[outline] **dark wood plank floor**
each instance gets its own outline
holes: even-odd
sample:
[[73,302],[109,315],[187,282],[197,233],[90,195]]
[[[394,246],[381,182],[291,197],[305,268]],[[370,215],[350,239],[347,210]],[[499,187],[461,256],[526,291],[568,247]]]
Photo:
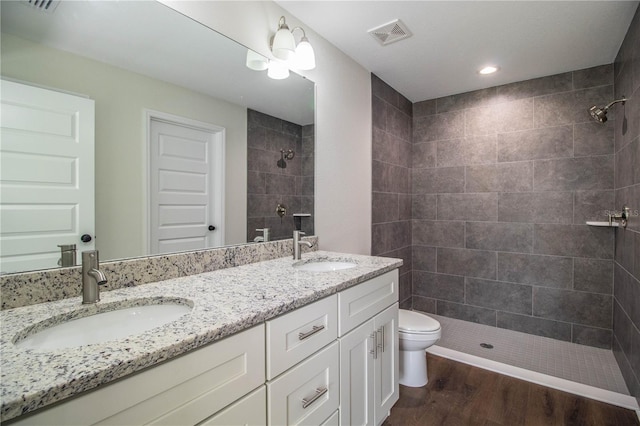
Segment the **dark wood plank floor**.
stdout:
[[423,388],[413,388],[400,385],[400,399],[392,409],[390,417],[384,422],[384,426],[436,425],[441,426],[450,425],[455,426],[478,425],[494,426],[498,425],[513,426],[521,425],[532,426],[562,425],[599,426],[635,426],[640,424],[634,411],[625,409],[517,379],[429,354],[428,358],[429,383]]

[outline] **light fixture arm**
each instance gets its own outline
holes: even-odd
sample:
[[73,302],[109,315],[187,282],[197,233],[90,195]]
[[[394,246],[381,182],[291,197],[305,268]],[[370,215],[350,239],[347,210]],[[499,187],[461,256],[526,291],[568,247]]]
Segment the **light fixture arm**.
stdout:
[[306,34],[303,28],[298,26],[299,27],[295,27],[291,30],[292,34],[297,30],[303,31],[302,32],[302,36],[301,41],[307,39],[306,36]]
[[278,29],[278,30],[283,29],[289,30],[289,28],[287,24],[286,25],[286,20],[284,16],[281,16],[279,20]]

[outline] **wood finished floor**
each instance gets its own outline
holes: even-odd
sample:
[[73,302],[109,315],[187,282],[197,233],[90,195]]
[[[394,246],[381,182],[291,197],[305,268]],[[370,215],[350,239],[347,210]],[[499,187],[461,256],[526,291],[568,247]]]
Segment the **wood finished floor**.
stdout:
[[609,425],[622,426],[640,425],[637,415],[634,411],[578,396],[432,355],[428,354],[429,383],[421,388],[400,387],[400,399],[392,409],[390,417],[384,422],[383,426],[439,425],[437,426],[496,425],[515,426],[519,425],[536,426],[558,425],[603,426]]

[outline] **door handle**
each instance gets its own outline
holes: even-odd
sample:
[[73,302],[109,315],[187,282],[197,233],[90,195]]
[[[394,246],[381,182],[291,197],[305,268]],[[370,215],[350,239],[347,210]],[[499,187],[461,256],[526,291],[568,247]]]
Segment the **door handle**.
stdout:
[[[380,352],[384,352],[384,327],[380,327],[376,332],[376,337],[377,349],[381,350],[380,351]],[[380,335],[380,339],[378,342],[378,332]]]
[[377,359],[377,332],[374,331],[369,337],[373,340],[372,348],[369,352],[373,357],[373,359]]

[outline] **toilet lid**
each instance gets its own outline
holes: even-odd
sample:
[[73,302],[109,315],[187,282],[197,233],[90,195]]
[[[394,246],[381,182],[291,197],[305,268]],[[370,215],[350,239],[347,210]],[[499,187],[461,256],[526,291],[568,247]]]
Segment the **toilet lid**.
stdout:
[[440,323],[436,320],[426,315],[413,311],[401,309],[399,312],[399,330],[413,332],[426,332],[437,331],[440,327]]

